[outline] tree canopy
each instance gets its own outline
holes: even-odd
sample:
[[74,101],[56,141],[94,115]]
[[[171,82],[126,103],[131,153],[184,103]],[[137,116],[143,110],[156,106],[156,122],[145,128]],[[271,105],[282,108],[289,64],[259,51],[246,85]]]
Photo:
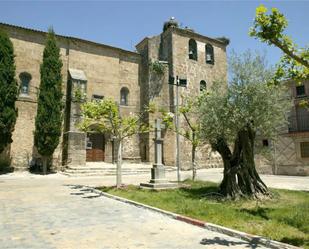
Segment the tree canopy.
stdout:
[[62,89],[62,77],[61,70],[63,65],[60,56],[60,50],[57,45],[54,31],[51,28],[47,34],[47,38],[43,54],[43,62],[40,68],[41,79],[38,98],[37,115],[35,121],[35,127],[34,140],[39,154],[45,158],[43,161],[44,167],[43,171],[46,173],[46,158],[51,156],[58,145],[60,140],[62,125],[62,113],[63,107],[62,96],[63,98]]
[[118,105],[114,100],[110,99],[104,99],[100,101],[88,101],[82,105],[82,114],[83,118],[81,123],[79,124],[79,128],[84,131],[92,132],[105,133],[109,134],[113,137],[122,140],[125,138],[141,132],[145,132],[148,128],[141,123],[140,116],[134,114],[126,116],[121,116]]
[[201,100],[202,109],[206,115],[202,115],[203,121],[203,132],[205,137],[209,139],[215,139],[219,136],[223,135],[229,141],[233,141],[238,131],[250,123],[251,127],[262,136],[271,137],[276,134],[278,127],[282,126],[285,122],[285,115],[288,110],[289,102],[290,104],[289,96],[284,90],[284,86],[267,85],[272,80],[273,71],[267,68],[264,56],[247,51],[240,55],[232,54],[229,63],[231,77],[228,88],[220,82],[216,82],[211,89],[211,91],[205,92]]
[[5,32],[0,30],[0,154],[12,141],[12,134],[16,121],[18,112],[15,106],[15,102],[17,99],[18,91],[18,87],[17,82],[15,78],[15,71],[14,52],[13,45],[8,36]]
[[303,48],[299,48],[297,44],[287,35],[284,32],[288,25],[288,22],[284,15],[276,8],[272,8],[270,13],[268,13],[268,9],[264,5],[260,5],[256,10],[256,14],[254,22],[253,27],[250,28],[249,34],[254,37],[267,44],[275,46],[282,50],[284,54],[281,59],[280,63],[278,65],[274,80],[276,84],[284,80],[291,79],[299,81],[309,78],[309,48],[308,44]]

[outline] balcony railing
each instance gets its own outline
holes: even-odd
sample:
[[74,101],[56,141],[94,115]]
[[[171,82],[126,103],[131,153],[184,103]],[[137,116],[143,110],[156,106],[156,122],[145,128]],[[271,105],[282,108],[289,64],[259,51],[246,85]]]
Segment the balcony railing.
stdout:
[[294,116],[290,116],[288,120],[289,122],[289,126],[288,124],[289,130],[289,132],[300,132],[309,131],[309,113],[305,114],[302,114]]

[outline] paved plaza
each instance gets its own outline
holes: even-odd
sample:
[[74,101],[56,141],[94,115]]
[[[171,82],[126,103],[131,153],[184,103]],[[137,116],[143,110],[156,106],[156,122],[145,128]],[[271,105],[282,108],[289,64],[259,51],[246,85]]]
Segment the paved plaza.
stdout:
[[[265,248],[261,246],[248,244],[247,242],[172,219],[161,214],[104,197],[91,192],[85,186],[112,185],[115,181],[115,176],[95,177],[69,177],[59,174],[52,174],[47,176],[33,175],[26,173],[14,173],[0,176],[0,248],[47,248],[175,248]],[[146,181],[150,175],[141,175],[137,176],[124,176],[124,183],[137,183]],[[199,176],[206,180],[210,177],[219,179],[220,172],[213,170],[203,170],[198,172]],[[284,187],[290,184],[293,189],[303,184],[303,189],[308,189],[308,177],[298,178],[300,182],[289,180]],[[273,176],[267,176],[267,181],[273,181],[276,186],[280,181]],[[170,172],[167,177],[174,180],[176,172]],[[182,172],[182,178],[191,172]],[[285,177],[281,179],[291,179]]]

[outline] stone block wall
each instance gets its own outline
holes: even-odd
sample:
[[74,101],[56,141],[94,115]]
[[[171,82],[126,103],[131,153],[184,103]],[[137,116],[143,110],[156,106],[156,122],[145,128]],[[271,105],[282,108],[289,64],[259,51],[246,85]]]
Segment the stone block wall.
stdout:
[[[141,98],[142,103],[151,100],[159,107],[163,108],[168,111],[175,112],[175,107],[176,87],[168,84],[169,76],[178,76],[183,79],[187,79],[189,85],[185,88],[179,87],[179,95],[198,96],[200,89],[200,81],[205,79],[209,88],[215,80],[221,80],[222,84],[226,84],[226,69],[227,71],[225,45],[220,42],[198,35],[192,32],[188,32],[180,29],[170,28],[160,35],[145,39],[141,43],[137,45],[137,50],[142,56],[142,87],[148,89],[148,96]],[[163,161],[165,165],[175,165],[176,157],[176,135],[172,131],[163,132],[164,143],[163,141]],[[219,155],[215,153],[211,153],[210,146],[206,145],[199,150],[197,154],[198,165],[201,167],[221,167],[222,163]],[[191,168],[191,144],[184,138],[180,136],[181,152],[180,150],[181,160],[181,168],[186,169]],[[198,61],[193,61],[188,58],[188,43],[190,38],[196,39],[198,46]],[[148,64],[155,61],[159,61],[166,66],[164,76],[159,78],[155,76]],[[214,46],[215,60],[215,65],[206,64],[205,59],[205,47],[207,41]],[[152,161],[154,152],[152,147],[153,143],[151,133],[146,140],[147,148],[149,148],[149,154],[146,159]],[[150,115],[148,120],[152,125],[157,115]],[[180,121],[181,126],[187,125],[181,116]],[[181,96],[180,98],[180,106],[181,104]]]
[[[150,101],[154,101],[158,107],[162,107],[169,111],[175,112],[175,87],[168,84],[169,75],[187,79],[188,84],[186,88],[180,88],[180,95],[196,96],[199,92],[201,79],[207,82],[207,88],[217,80],[221,80],[225,85],[226,77],[226,45],[218,40],[212,39],[184,29],[171,28],[159,35],[145,39],[137,45],[138,54],[113,47],[76,38],[57,36],[57,40],[59,45],[63,64],[62,72],[63,76],[63,88],[64,96],[69,96],[66,92],[69,88],[68,68],[82,70],[87,78],[87,98],[91,100],[93,95],[100,95],[120,103],[120,90],[124,87],[129,88],[128,105],[120,105],[121,115],[129,115],[143,111],[144,105],[148,105]],[[33,135],[37,104],[37,94],[40,82],[40,66],[42,59],[46,33],[5,24],[1,24],[0,27],[8,32],[14,46],[16,57],[16,66],[17,78],[20,73],[27,72],[32,76],[30,83],[30,93],[26,96],[21,96],[17,103],[19,114],[13,136],[14,141],[11,146],[11,153],[13,157],[13,165],[20,169],[27,169],[31,158],[39,156],[33,145]],[[147,161],[153,161],[153,133],[134,136],[126,140],[123,153],[124,159],[135,160],[141,157]],[[54,165],[56,170],[63,169],[61,165],[63,151],[67,151],[67,159],[81,164],[85,151],[80,147],[76,149],[73,145],[71,152],[67,145],[70,131],[78,132],[75,126],[64,126],[64,134],[53,156]],[[163,147],[163,160],[166,165],[175,165],[175,151],[176,137],[173,132],[163,131],[164,142]],[[208,144],[198,151],[197,156],[199,167],[215,167],[220,166],[221,162],[217,154],[211,152]],[[181,157],[182,167],[186,169],[191,167],[191,144],[181,137]],[[214,46],[215,62],[214,66],[205,63],[205,43],[210,43]],[[188,59],[188,42],[191,37],[197,41],[198,61]],[[150,62],[160,61],[164,68],[164,75],[158,75],[148,66]],[[112,152],[110,139],[106,137],[106,153],[105,157],[111,159]],[[153,125],[157,115],[145,115],[145,121]],[[70,119],[71,107],[63,115]],[[181,125],[185,125],[184,119],[180,118]]]
[[[207,85],[207,89],[209,89],[213,83],[226,84],[227,77],[226,46],[220,42],[212,39],[207,39],[207,37],[202,37],[192,32],[176,29],[172,36],[173,58],[173,75],[178,75],[180,78],[187,79],[187,88],[179,87],[179,95],[188,96],[197,96],[200,91],[200,83],[203,79]],[[198,167],[222,167],[222,162],[219,154],[211,151],[210,145],[206,145],[199,148],[197,155],[197,163]],[[185,169],[191,168],[191,144],[184,137],[180,137],[181,148],[180,155],[181,167]],[[205,46],[208,43],[214,47],[214,65],[206,63]],[[194,39],[197,44],[197,60],[189,59],[188,52],[189,54],[189,48],[188,44],[190,39]],[[184,119],[180,114],[180,122],[181,126],[187,125]],[[180,105],[182,105],[182,101],[180,97]],[[174,96],[176,95],[174,91]]]
[[[18,116],[13,134],[13,141],[10,152],[12,159],[12,166],[17,170],[26,170],[29,166],[29,164],[33,158],[40,157],[34,147],[34,138],[35,120],[37,105],[37,97],[40,80],[40,64],[42,63],[42,59],[46,34],[42,32],[37,33],[33,31],[10,26],[1,25],[1,28],[6,31],[9,35],[13,44],[14,48],[16,71],[16,78],[19,84],[21,83],[20,74],[25,72],[31,74],[31,80],[29,86],[29,94],[21,94],[16,104],[18,111]],[[65,86],[66,78],[65,74],[66,70],[66,58],[65,56],[66,50],[62,40],[59,40],[59,44],[61,48],[61,55],[64,66],[62,70],[63,74],[63,89],[65,92],[66,84]],[[53,159],[56,169],[59,165],[61,161],[61,145],[60,143],[54,154]]]
[[[129,105],[119,107],[125,116],[132,112],[135,113],[139,111],[140,105],[139,68],[140,59],[140,55],[132,52],[75,38],[70,38],[61,36],[57,36],[57,41],[60,48],[61,57],[63,64],[62,72],[63,80],[63,92],[66,97],[68,77],[68,69],[73,68],[83,70],[88,78],[87,89],[88,99],[91,99],[93,94],[102,95],[113,99],[118,102],[120,101],[120,89],[126,86],[129,90]],[[32,158],[39,156],[34,147],[33,134],[35,127],[35,120],[37,104],[37,95],[40,82],[40,66],[42,59],[46,34],[45,32],[37,31],[9,25],[1,24],[0,28],[5,30],[9,35],[14,46],[16,69],[16,77],[19,83],[21,82],[18,77],[20,73],[25,72],[31,74],[30,89],[29,95],[22,95],[17,102],[17,106],[19,110],[10,153],[13,159],[12,164],[16,169],[25,170],[27,169]],[[127,146],[128,151],[124,147],[124,157],[129,158],[136,158],[140,157],[139,143],[137,138],[132,138],[131,146]],[[61,140],[53,156],[54,169],[57,170],[64,168],[61,166],[63,147],[63,136],[61,136]],[[68,160],[74,160],[77,158],[68,158]]]

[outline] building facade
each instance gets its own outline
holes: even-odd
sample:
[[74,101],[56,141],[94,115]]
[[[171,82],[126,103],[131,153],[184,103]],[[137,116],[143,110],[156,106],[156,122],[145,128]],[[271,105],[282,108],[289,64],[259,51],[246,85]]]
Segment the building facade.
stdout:
[[[179,28],[176,20],[172,19],[165,23],[161,34],[145,38],[137,44],[135,52],[130,51],[77,38],[57,35],[57,41],[60,48],[62,63],[63,88],[65,107],[64,111],[63,132],[60,143],[53,155],[53,168],[57,171],[76,166],[85,166],[87,162],[113,162],[116,154],[114,150],[113,141],[109,134],[86,134],[78,130],[77,125],[81,117],[80,112],[80,102],[75,100],[77,95],[85,95],[88,100],[99,100],[103,98],[112,98],[118,103],[122,115],[141,112],[150,102],[154,102],[158,107],[175,113],[176,97],[176,87],[172,84],[177,78],[184,83],[186,87],[179,87],[179,96],[197,96],[201,90],[208,88],[216,81],[226,84],[227,76],[226,48],[229,42],[226,38],[212,38],[199,34],[188,28]],[[16,77],[20,85],[20,94],[17,102],[18,116],[13,137],[13,142],[4,153],[12,158],[12,166],[17,170],[27,170],[30,166],[40,160],[40,156],[35,149],[33,136],[37,106],[37,97],[40,80],[40,69],[46,36],[45,32],[0,23],[0,28],[7,32],[14,46],[16,70]],[[274,141],[263,139],[256,144],[258,148],[269,147],[271,152],[266,156],[256,155],[258,171],[271,174],[304,175],[309,175],[309,111],[300,105],[301,100],[309,100],[309,81],[305,81],[301,86],[290,81],[289,86],[294,105],[289,115],[289,124],[283,127]],[[123,160],[136,161],[154,162],[153,133],[133,136],[126,140],[123,147]],[[176,159],[176,134],[163,129],[163,163],[168,166],[174,166]],[[209,145],[205,145],[197,151],[197,167],[223,167],[219,154],[212,152]],[[180,160],[182,169],[189,169],[191,165],[191,145],[186,139],[180,136]],[[144,120],[153,125],[158,114],[149,114]],[[186,125],[180,116],[180,126]],[[181,106],[182,97],[179,101]]]
[[[190,29],[184,28],[179,28],[175,19],[165,23],[163,32],[159,35],[151,37],[147,37],[137,44],[135,52],[76,38],[57,35],[57,41],[60,48],[62,62],[63,90],[65,101],[63,132],[60,143],[53,155],[53,162],[54,170],[63,170],[68,167],[76,165],[85,165],[87,161],[98,161],[113,162],[115,156],[113,142],[108,134],[86,134],[78,130],[77,124],[81,117],[80,112],[80,104],[75,98],[77,93],[87,96],[88,100],[94,99],[111,98],[118,102],[121,114],[126,115],[142,111],[144,106],[153,101],[159,106],[164,106],[171,111],[175,112],[175,87],[169,84],[169,79],[177,76],[187,82],[187,86],[180,89],[180,94],[191,95],[198,95],[200,90],[210,86],[217,79],[226,82],[227,74],[226,51],[228,40],[224,38],[213,39],[199,34]],[[37,97],[40,81],[40,69],[46,36],[45,32],[0,23],[0,28],[8,33],[14,47],[16,70],[16,77],[20,85],[20,94],[17,102],[18,116],[13,137],[13,142],[6,151],[12,159],[12,166],[17,170],[26,170],[32,164],[41,159],[34,145],[34,137],[35,119],[37,107]],[[141,136],[137,135],[126,140],[123,147],[123,160],[153,162],[153,133]],[[175,165],[175,149],[176,135],[164,130],[163,161],[166,165]],[[209,145],[199,151],[197,156],[200,167],[221,167],[220,155],[211,152]],[[191,149],[190,144],[181,137],[181,168],[190,168]],[[155,63],[160,64],[162,71],[160,75],[154,73],[152,65]],[[156,114],[147,116],[146,121],[154,124]]]
[[284,175],[297,175],[304,176],[309,175],[309,110],[307,106],[302,104],[305,101],[309,101],[309,81],[308,80],[299,84],[292,81],[286,82],[292,102],[293,102],[291,110],[287,115],[288,117],[288,124],[282,126],[277,136],[273,141],[263,140],[261,146],[271,147],[271,151],[270,160],[262,161],[260,167],[268,169],[272,168],[270,173]]

